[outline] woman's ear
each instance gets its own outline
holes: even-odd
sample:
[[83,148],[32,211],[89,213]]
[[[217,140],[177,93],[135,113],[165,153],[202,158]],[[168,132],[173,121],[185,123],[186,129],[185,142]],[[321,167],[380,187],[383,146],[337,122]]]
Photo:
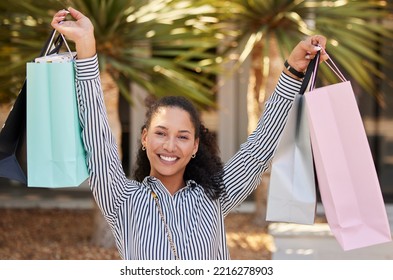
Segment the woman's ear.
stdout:
[[147,129],[145,128],[143,128],[141,135],[141,143],[143,147],[146,147],[147,137]]
[[196,138],[195,141],[194,145],[193,154],[196,154],[198,150],[199,146],[199,138]]

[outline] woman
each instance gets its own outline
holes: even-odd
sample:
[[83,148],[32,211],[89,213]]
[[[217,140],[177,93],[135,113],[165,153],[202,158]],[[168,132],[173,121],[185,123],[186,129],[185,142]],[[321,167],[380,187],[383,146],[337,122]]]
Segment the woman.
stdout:
[[[266,104],[265,111],[256,129],[229,162],[222,167],[215,142],[211,140],[211,135],[200,123],[199,117],[194,107],[184,98],[172,97],[164,98],[151,107],[141,134],[141,148],[134,180],[127,179],[123,171],[114,139],[109,129],[101,90],[93,27],[89,19],[77,10],[69,7],[69,11],[60,11],[54,15],[52,27],[75,42],[78,56],[76,63],[76,71],[79,114],[90,176],[90,185],[97,203],[112,229],[120,255],[124,259],[230,259],[226,241],[224,219],[230,211],[244,201],[258,185],[263,173],[268,167],[294,98],[301,86],[301,79],[292,73],[305,71],[310,59],[321,49],[325,47],[326,38],[317,35],[299,43],[294,49],[287,60],[292,69],[285,67],[278,83],[276,89]],[[69,12],[75,20],[63,21]],[[326,54],[322,54],[322,60],[326,60]]]

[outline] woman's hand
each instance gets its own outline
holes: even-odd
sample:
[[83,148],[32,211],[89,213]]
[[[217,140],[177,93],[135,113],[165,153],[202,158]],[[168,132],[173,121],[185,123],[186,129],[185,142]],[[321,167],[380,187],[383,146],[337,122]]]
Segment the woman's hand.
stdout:
[[[66,38],[75,42],[76,46],[76,50],[78,59],[89,58],[96,54],[96,49],[94,33],[94,28],[89,18],[88,18],[80,12],[70,7],[68,10],[60,10],[55,14],[51,23],[52,27],[62,34],[66,36]],[[65,19],[68,14],[70,14],[74,20],[66,21]]]
[[[293,68],[299,72],[305,72],[309,63],[311,59],[313,59],[319,50],[321,51],[320,62],[324,61],[328,59],[328,55],[325,51],[326,43],[326,38],[321,35],[316,35],[308,37],[306,40],[304,40],[298,43],[292,51],[287,60],[288,64]],[[285,68],[284,72],[294,78],[300,79],[294,75]]]

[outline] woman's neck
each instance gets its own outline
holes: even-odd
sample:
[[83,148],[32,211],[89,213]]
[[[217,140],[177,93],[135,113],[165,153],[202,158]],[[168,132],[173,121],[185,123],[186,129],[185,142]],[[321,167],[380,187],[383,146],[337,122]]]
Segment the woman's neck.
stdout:
[[171,195],[175,195],[174,194],[185,186],[185,183],[183,179],[181,177],[180,179],[172,178],[164,177],[166,178],[160,177],[158,177],[158,178],[168,191]]

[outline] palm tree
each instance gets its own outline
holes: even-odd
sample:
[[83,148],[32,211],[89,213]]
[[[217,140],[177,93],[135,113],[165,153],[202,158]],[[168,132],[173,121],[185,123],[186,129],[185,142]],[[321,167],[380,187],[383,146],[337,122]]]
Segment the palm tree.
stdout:
[[[94,24],[105,101],[110,125],[115,136],[119,147],[121,147],[121,128],[118,113],[119,92],[131,103],[129,85],[131,81],[143,88],[151,95],[157,97],[167,95],[181,95],[189,97],[198,107],[207,109],[215,106],[215,85],[214,74],[218,71],[216,55],[214,51],[221,43],[223,38],[231,35],[225,32],[228,28],[218,20],[217,14],[225,15],[226,6],[212,5],[208,1],[160,0],[104,0],[100,1],[90,0],[57,1],[53,0],[39,1],[25,0],[27,1],[4,1],[0,3],[1,28],[0,33],[0,69],[0,95],[3,101],[12,101],[25,78],[25,65],[27,61],[32,61],[38,54],[51,29],[50,22],[55,11],[65,8],[71,5],[88,16]],[[113,239],[104,220],[97,209],[96,221],[97,227],[94,239],[98,245],[109,246],[113,245]]]
[[[294,46],[307,35],[316,34],[323,34],[328,38],[327,51],[339,67],[361,86],[363,90],[375,97],[379,104],[383,106],[383,96],[378,89],[378,79],[387,79],[377,66],[383,65],[390,68],[380,54],[381,46],[392,42],[393,36],[393,28],[385,24],[389,19],[392,6],[391,2],[385,1],[350,0],[346,1],[268,0],[233,0],[232,4],[237,8],[232,9],[233,20],[236,26],[240,26],[241,34],[237,39],[239,43],[238,52],[238,63],[241,64],[248,56],[251,60],[250,78],[248,96],[249,131],[253,130],[259,117],[268,93],[273,91],[272,85],[268,82],[277,80],[283,66],[283,60]],[[265,225],[266,191],[268,185],[269,173],[256,192],[256,222]],[[323,64],[319,77],[322,84],[337,82],[337,77]]]

